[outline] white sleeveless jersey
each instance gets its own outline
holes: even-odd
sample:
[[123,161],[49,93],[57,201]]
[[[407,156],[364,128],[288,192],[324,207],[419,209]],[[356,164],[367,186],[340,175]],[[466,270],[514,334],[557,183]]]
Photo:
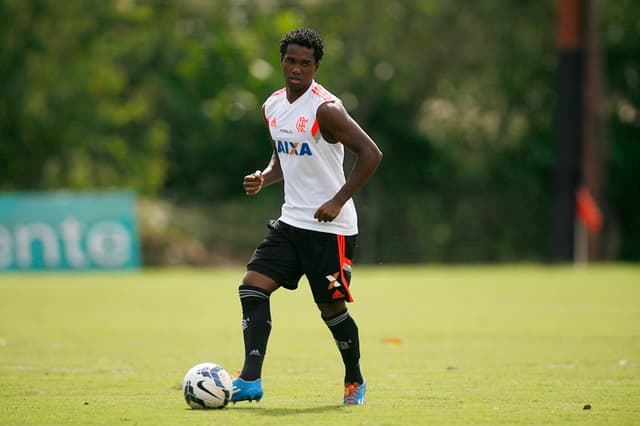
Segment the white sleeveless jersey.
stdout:
[[321,104],[334,101],[341,102],[338,98],[313,81],[308,90],[291,104],[287,99],[286,87],[275,92],[263,104],[266,119],[282,169],[284,180],[284,200],[280,220],[290,225],[305,229],[342,235],[354,235],[358,233],[356,211],[352,198],[345,203],[339,215],[331,222],[320,222],[314,218],[314,214],[321,205],[335,196],[345,183],[345,176],[343,167],[344,147],[341,143],[330,144],[321,135],[316,115],[317,109]]

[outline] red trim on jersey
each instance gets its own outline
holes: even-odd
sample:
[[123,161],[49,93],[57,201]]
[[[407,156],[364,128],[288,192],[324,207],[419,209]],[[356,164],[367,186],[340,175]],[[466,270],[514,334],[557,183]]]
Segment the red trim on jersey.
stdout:
[[311,131],[312,136],[315,137],[319,130],[319,125],[317,117],[316,117],[312,126]]
[[286,87],[284,87],[272,93],[270,96],[271,97],[279,95],[284,92],[286,91]]
[[312,86],[312,93],[322,98],[323,100],[328,101],[334,101],[335,97],[331,95],[331,94],[324,89],[317,85]]
[[349,287],[347,280],[345,279],[344,268],[344,264],[351,266],[352,264],[351,260],[346,257],[346,237],[343,235],[336,235],[337,239],[340,267],[341,284],[344,286],[346,293],[348,302],[353,302],[353,300]]

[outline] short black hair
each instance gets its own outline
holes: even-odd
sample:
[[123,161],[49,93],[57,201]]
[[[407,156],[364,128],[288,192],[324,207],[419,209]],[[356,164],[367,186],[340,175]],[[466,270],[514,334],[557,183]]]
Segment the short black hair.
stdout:
[[307,28],[299,28],[288,32],[284,35],[280,43],[280,50],[281,60],[282,60],[286,52],[288,44],[296,44],[308,48],[312,48],[314,51],[314,56],[315,62],[319,62],[322,58],[324,53],[324,48],[322,40],[319,34],[315,30]]

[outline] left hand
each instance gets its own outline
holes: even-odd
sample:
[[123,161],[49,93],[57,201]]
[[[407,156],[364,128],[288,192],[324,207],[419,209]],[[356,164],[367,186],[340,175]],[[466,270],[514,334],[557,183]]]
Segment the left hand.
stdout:
[[313,217],[320,222],[330,222],[334,220],[340,212],[343,204],[336,200],[332,199],[322,204],[316,211]]

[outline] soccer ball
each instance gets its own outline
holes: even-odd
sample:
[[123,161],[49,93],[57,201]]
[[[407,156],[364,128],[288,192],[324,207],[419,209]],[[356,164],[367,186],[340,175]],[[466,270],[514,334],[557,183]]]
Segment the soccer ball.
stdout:
[[223,408],[227,405],[231,398],[233,388],[231,376],[219,365],[212,363],[201,363],[191,368],[186,374],[183,381],[183,388],[185,401],[191,408],[196,409]]

